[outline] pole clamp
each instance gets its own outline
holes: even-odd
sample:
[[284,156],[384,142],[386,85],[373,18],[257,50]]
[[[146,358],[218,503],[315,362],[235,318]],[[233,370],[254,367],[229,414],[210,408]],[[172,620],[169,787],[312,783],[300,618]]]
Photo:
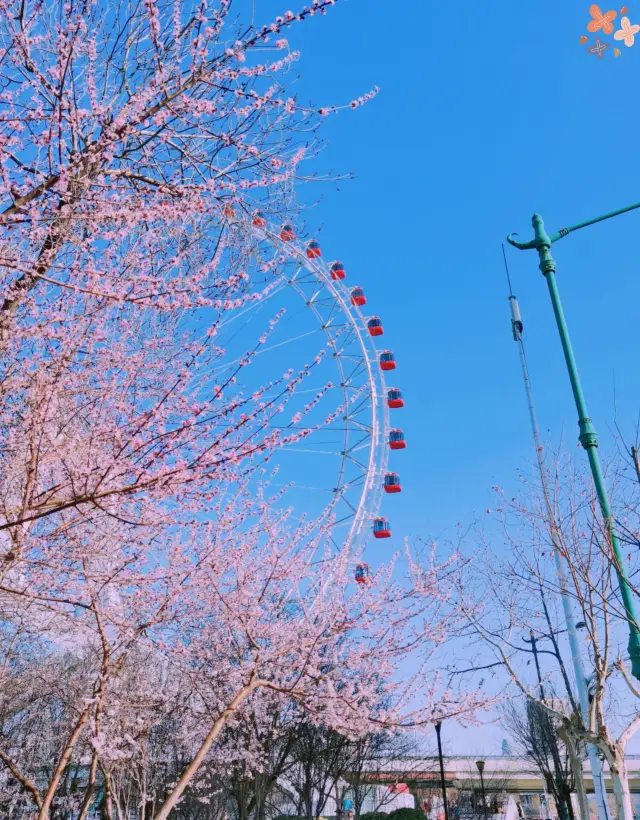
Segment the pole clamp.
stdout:
[[556,267],[555,261],[550,252],[550,248],[547,244],[538,246],[538,252],[540,261],[539,268],[544,276],[555,273]]
[[598,447],[598,437],[594,427],[590,418],[583,418],[579,420],[579,425],[580,431],[579,440],[583,447],[586,449],[594,447]]

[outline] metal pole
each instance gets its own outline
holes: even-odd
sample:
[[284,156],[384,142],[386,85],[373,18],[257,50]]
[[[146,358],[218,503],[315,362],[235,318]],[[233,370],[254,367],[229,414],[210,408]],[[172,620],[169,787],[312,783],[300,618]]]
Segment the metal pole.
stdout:
[[449,820],[445,779],[442,748],[441,739],[441,728],[442,724],[439,720],[435,725],[435,729],[437,734],[438,751],[440,771],[442,796],[444,808],[445,820]]
[[629,630],[628,650],[633,676],[640,680],[640,635],[631,588],[627,578],[622,554],[613,523],[613,517],[597,451],[598,442],[597,435],[588,412],[581,384],[555,277],[555,261],[550,252],[551,244],[566,236],[571,232],[640,207],[640,202],[562,230],[550,236],[546,233],[541,215],[533,214],[532,221],[535,239],[526,243],[520,243],[509,236],[506,241],[520,249],[536,249],[540,260],[540,270],[546,278],[571,384],[579,420],[579,439],[587,454],[606,530],[611,542],[622,601]]
[[[533,439],[552,542],[560,590],[579,702],[585,726],[589,727],[589,701],[585,670],[582,656],[572,602],[568,592],[566,573],[560,547],[560,535],[557,528],[543,460],[542,449],[531,384],[522,335],[523,325],[518,306],[514,296],[510,294],[513,336],[518,346],[532,431]],[[606,799],[606,788],[602,772],[602,765],[596,749],[592,744],[586,744],[591,770],[598,811],[599,820],[608,820],[608,807]],[[539,669],[538,678],[541,686]]]
[[550,252],[551,241],[545,231],[542,218],[536,213],[532,220],[540,263],[540,268],[546,278],[571,384],[579,420],[579,440],[587,453],[593,479],[606,529],[611,542],[622,600],[629,627],[628,653],[630,657],[633,676],[640,680],[640,637],[632,592],[625,572],[624,561],[614,526],[612,512],[597,450],[598,440],[596,432],[589,415],[561,302],[555,276],[555,261]]
[[484,782],[483,776],[483,772],[482,771],[480,772],[482,792],[483,802],[484,815],[484,819],[487,820],[487,811],[486,798]]
[[483,774],[485,763],[484,759],[479,761],[476,761],[476,765],[480,774],[483,806],[484,820],[487,820],[487,810],[485,788]]

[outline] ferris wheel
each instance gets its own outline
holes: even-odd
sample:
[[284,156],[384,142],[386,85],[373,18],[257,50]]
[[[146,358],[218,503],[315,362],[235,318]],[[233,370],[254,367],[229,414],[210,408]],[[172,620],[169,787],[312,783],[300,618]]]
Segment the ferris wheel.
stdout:
[[[317,354],[318,343],[324,347],[325,356],[316,356],[316,384],[306,392],[313,394],[323,384],[322,401],[313,411],[321,422],[311,425],[307,439],[278,453],[281,484],[291,483],[299,498],[301,507],[330,512],[330,536],[337,548],[347,544],[351,551],[360,552],[369,538],[389,538],[392,530],[381,506],[384,498],[402,490],[399,475],[390,469],[390,455],[407,447],[400,423],[391,425],[391,417],[405,405],[399,387],[387,385],[385,376],[396,369],[395,355],[380,344],[385,333],[381,317],[369,314],[364,287],[351,283],[341,261],[325,262],[318,241],[300,242],[289,223],[277,228],[270,226],[262,212],[238,218],[230,207],[224,213],[230,227],[241,235],[244,248],[257,259],[269,258],[272,280],[267,303],[280,312],[289,314],[278,335],[261,355],[271,355],[284,365]],[[243,325],[264,322],[265,299],[243,313]],[[364,565],[358,566],[360,576],[369,569]],[[310,424],[307,403],[304,424]]]

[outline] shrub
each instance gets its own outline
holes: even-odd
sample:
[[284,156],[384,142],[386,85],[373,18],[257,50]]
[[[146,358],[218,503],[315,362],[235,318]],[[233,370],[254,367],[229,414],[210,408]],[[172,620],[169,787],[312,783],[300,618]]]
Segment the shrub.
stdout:
[[425,814],[419,809],[406,807],[395,810],[387,815],[388,820],[425,820]]

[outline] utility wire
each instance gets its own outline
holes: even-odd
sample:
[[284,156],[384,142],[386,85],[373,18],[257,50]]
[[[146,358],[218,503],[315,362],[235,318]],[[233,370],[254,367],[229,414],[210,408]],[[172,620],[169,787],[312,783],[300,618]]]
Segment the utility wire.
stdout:
[[509,289],[510,298],[514,298],[508,266],[507,261],[504,244],[503,242],[501,246],[502,248],[502,252],[505,268]]

